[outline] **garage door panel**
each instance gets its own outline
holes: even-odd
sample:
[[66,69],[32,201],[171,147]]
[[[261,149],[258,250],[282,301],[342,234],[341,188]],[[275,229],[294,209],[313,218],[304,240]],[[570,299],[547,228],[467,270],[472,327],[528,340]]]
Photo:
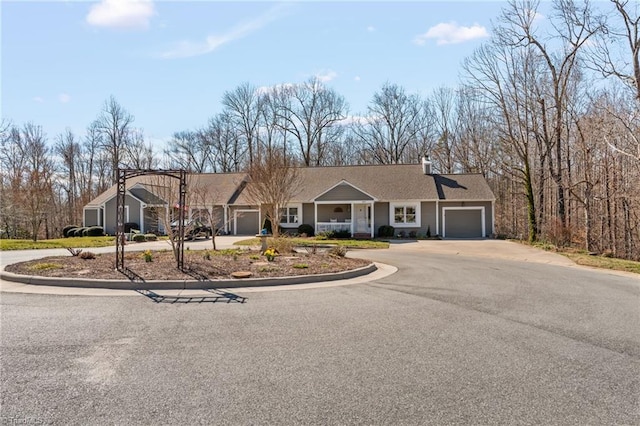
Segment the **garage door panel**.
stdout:
[[257,211],[255,212],[237,212],[236,221],[236,235],[256,235],[259,231],[259,215]]
[[445,238],[480,238],[485,236],[482,233],[482,212],[478,209],[455,209],[453,210],[445,210]]

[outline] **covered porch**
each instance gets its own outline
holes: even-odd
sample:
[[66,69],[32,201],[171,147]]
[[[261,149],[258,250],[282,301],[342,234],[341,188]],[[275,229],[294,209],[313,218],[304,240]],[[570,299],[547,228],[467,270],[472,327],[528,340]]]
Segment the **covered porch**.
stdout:
[[373,201],[329,202],[331,201],[316,201],[314,205],[315,207],[315,230],[316,234],[326,232],[348,232],[352,237],[357,235],[362,236],[374,237],[374,230],[372,225],[374,222],[373,213],[374,215]]

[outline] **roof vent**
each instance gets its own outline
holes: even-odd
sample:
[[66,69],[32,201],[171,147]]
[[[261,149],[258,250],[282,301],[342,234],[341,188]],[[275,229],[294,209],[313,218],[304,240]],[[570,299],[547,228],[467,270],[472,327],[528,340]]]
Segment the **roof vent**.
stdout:
[[432,163],[428,155],[425,154],[422,158],[422,167],[424,175],[428,175],[432,174]]

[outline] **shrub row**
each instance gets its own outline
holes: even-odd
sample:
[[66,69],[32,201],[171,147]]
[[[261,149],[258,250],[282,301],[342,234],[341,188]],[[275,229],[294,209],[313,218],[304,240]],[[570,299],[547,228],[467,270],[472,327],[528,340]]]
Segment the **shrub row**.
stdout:
[[156,241],[158,237],[154,234],[146,234],[136,233],[132,235],[131,240],[135,242]]
[[102,226],[81,227],[74,225],[64,226],[62,233],[65,238],[73,237],[96,236],[104,236],[104,230]]

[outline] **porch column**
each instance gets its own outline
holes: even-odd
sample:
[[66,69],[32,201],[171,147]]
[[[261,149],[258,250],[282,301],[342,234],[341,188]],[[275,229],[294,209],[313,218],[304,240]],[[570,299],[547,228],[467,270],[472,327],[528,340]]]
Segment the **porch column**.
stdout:
[[372,200],[372,202],[370,202],[371,208],[371,219],[370,217],[371,223],[371,236],[372,240],[374,238],[375,218],[375,204]]
[[350,211],[350,230],[352,238],[354,237],[354,209],[355,203],[352,202],[351,204]]
[[318,203],[314,202],[314,227],[315,231],[314,234],[316,234],[318,233],[317,222],[318,224],[317,217],[317,204]]
[[229,229],[228,210],[228,205],[224,204],[226,205],[223,205],[223,219],[224,231],[227,236],[230,232]]
[[146,234],[146,231],[144,227],[144,209],[146,208],[146,204],[142,203],[140,203],[140,229],[141,233]]

